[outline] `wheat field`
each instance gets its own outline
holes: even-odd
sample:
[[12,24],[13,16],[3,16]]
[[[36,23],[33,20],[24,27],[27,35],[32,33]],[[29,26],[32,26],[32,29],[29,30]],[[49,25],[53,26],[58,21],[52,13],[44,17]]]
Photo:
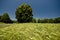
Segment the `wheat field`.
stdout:
[[0,40],[60,40],[60,23],[55,24],[53,23],[21,23],[7,24],[1,24],[0,22]]

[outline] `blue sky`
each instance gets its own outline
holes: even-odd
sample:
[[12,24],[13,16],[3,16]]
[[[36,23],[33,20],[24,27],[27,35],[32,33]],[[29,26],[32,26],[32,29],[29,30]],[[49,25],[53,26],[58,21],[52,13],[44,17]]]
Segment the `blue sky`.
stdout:
[[9,14],[10,18],[14,20],[15,18],[15,12],[17,7],[23,3],[29,4],[32,8],[33,10],[33,17],[36,18],[51,18],[60,17],[60,0],[0,0],[0,15],[1,15],[5,12],[7,12]]

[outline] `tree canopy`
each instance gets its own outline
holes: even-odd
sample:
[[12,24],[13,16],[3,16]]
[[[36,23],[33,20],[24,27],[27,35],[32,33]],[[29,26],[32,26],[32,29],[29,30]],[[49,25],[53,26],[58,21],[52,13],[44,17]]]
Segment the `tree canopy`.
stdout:
[[1,21],[5,23],[10,23],[11,21],[9,16],[8,13],[4,13],[1,17]]
[[32,11],[32,7],[31,9],[30,5],[26,4],[22,4],[21,6],[20,4],[16,10],[16,17],[17,21],[22,23],[23,22],[31,22],[33,17]]

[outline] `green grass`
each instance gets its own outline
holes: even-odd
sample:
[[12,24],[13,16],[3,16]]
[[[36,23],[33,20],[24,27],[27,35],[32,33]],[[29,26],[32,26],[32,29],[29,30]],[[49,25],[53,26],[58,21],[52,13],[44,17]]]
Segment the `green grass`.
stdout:
[[0,24],[0,40],[60,40],[60,24],[56,24],[52,23],[53,24],[49,23],[22,23],[20,24]]

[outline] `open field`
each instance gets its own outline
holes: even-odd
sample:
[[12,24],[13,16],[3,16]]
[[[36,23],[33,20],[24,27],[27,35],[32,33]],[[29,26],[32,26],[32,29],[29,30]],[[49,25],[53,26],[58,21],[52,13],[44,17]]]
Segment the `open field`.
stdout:
[[49,23],[27,23],[13,24],[2,24],[1,22],[0,27],[0,40],[60,40],[60,24],[59,23],[57,24],[51,23],[53,24]]

